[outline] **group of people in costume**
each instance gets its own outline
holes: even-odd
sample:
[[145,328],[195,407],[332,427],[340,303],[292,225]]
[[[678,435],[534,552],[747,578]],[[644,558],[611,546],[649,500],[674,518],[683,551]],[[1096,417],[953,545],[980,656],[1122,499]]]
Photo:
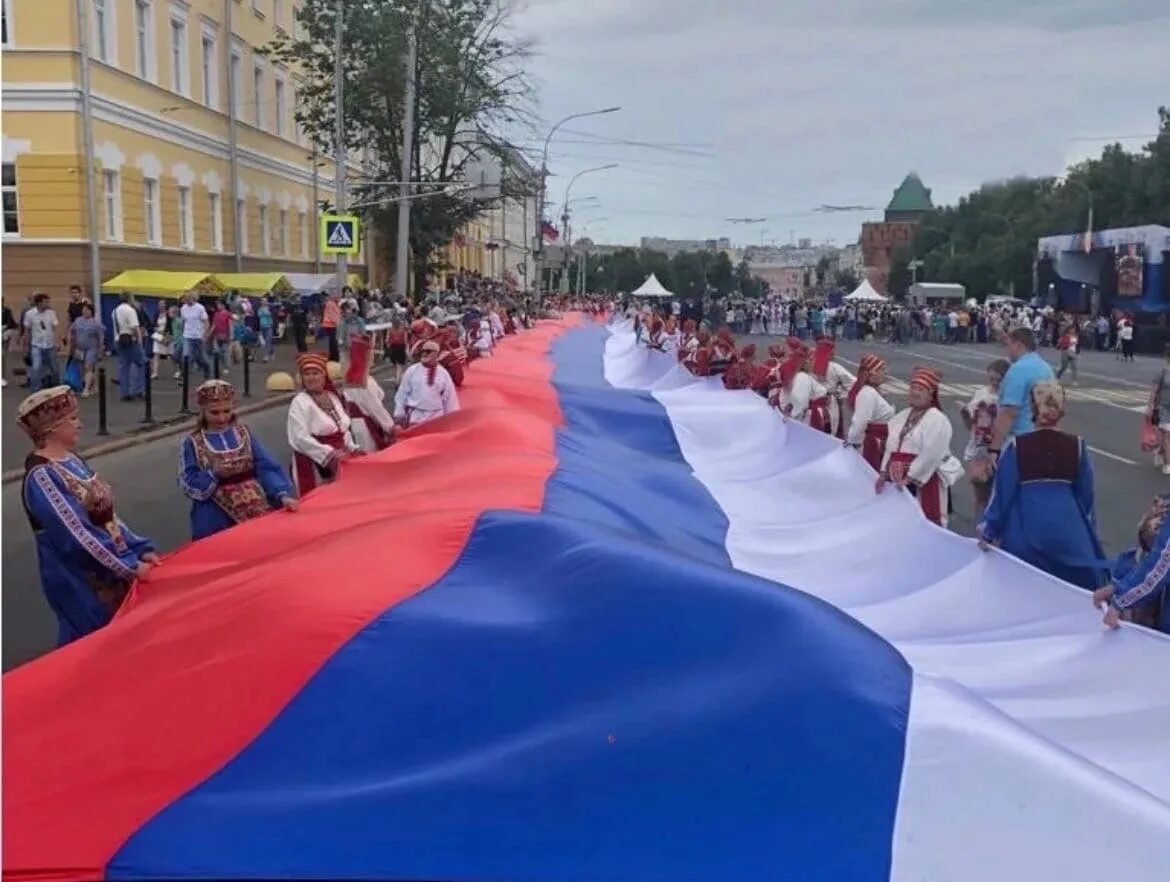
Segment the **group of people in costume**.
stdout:
[[[403,373],[389,409],[385,392],[371,373],[374,349],[372,334],[355,332],[348,341],[348,361],[337,384],[330,375],[338,370],[323,352],[301,352],[296,363],[300,388],[290,402],[286,429],[292,462],[282,465],[238,417],[235,387],[224,379],[207,380],[195,392],[200,415],[194,428],[181,438],[177,484],[190,502],[191,536],[196,541],[277,510],[296,512],[307,493],[338,478],[344,462],[389,447],[402,432],[459,410],[458,388],[463,382],[469,357],[465,336],[456,328],[421,318],[410,327],[409,346],[414,362]],[[159,560],[152,542],[134,532],[116,515],[112,490],[75,451],[81,428],[77,398],[67,385],[30,394],[18,407],[18,423],[33,441],[34,451],[27,458],[22,496],[26,514],[35,535],[44,593],[59,622],[58,645],[64,645],[108,624],[135,581],[146,577]],[[489,318],[486,331],[491,345],[477,350],[486,356],[503,335],[516,332],[518,325],[501,321],[495,331]]]

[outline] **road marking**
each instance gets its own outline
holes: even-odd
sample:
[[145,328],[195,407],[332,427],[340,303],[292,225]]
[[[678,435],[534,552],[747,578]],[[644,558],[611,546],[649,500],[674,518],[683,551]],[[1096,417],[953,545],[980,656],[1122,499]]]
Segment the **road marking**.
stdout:
[[[1079,376],[1102,380],[1114,384],[1134,387],[1148,390],[1150,384],[1125,378],[1079,369]],[[969,358],[974,360],[986,357],[973,350],[957,350],[940,344],[927,342],[919,345],[936,347],[956,358]]]
[[1138,466],[1142,464],[1132,460],[1100,449],[1090,445],[1087,445],[1089,450],[1097,454],[1119,462],[1134,466]]

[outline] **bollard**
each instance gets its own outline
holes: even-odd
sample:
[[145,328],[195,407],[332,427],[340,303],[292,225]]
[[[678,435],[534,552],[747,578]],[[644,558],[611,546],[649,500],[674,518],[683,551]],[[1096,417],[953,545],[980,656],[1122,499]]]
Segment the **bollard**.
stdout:
[[244,397],[251,397],[250,366],[251,362],[250,347],[244,347],[243,354],[243,393]]
[[189,403],[190,360],[190,356],[185,356],[182,361],[181,382],[181,401],[180,414],[190,414]]
[[107,403],[107,384],[106,372],[104,367],[99,367],[97,373],[98,395],[98,427],[97,434],[100,436],[105,436],[109,434],[108,428]]
[[219,381],[221,372],[220,359],[220,354],[218,346],[213,353],[213,378]]
[[156,424],[153,415],[152,386],[151,372],[148,364],[144,370],[145,375],[144,390],[144,400],[145,410],[144,417],[141,422],[148,426]]

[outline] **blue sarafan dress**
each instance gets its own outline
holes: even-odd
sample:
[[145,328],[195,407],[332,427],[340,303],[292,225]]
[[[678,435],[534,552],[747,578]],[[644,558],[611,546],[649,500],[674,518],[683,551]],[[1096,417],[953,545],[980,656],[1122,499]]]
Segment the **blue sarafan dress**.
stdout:
[[1137,545],[1120,555],[1111,572],[1114,588],[1113,604],[1128,613],[1133,621],[1170,634],[1170,493],[1156,498],[1139,523]]
[[73,456],[57,462],[33,453],[27,458],[22,491],[23,504],[35,537],[42,586],[48,603],[59,620],[58,645],[64,645],[106,625],[120,607],[136,575],[141,555],[155,550],[152,542],[132,532],[115,514],[113,492],[80,457]]
[[218,431],[198,429],[183,439],[180,456],[179,483],[182,490],[192,500],[191,528],[194,541],[269,512],[280,505],[284,497],[294,495],[291,483],[281,467],[244,425],[234,424]]
[[1083,439],[1055,429],[1045,428],[1016,437],[1002,452],[993,483],[991,497],[979,527],[981,537],[1034,566],[1069,583],[1094,591],[1104,582],[1107,566],[1096,530],[1092,465]]

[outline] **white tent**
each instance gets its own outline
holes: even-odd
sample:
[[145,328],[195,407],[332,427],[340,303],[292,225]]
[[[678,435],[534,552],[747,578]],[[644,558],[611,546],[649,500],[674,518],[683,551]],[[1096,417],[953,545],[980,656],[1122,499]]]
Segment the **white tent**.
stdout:
[[867,302],[885,302],[889,299],[881,294],[865,278],[855,290],[844,298],[845,301],[856,302],[860,301]]
[[652,273],[641,286],[630,294],[631,297],[651,297],[655,298],[664,297],[673,297],[674,295],[663,286],[657,278],[655,274]]

